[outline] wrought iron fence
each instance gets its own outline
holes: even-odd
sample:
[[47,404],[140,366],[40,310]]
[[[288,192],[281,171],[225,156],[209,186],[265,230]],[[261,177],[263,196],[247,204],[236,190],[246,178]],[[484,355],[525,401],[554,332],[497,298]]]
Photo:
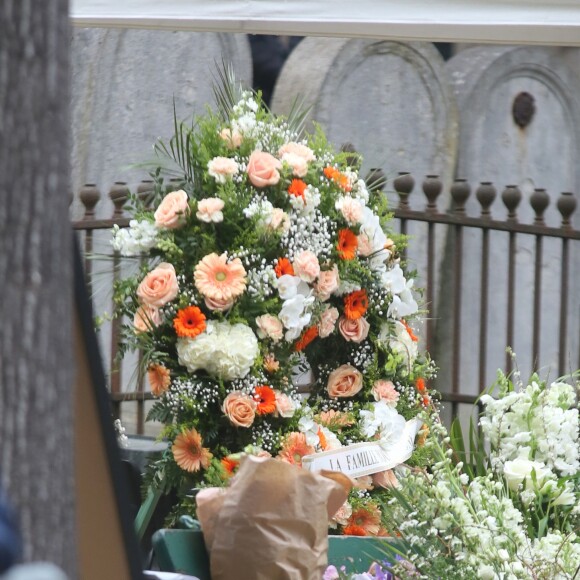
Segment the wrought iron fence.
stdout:
[[[493,360],[489,353],[490,339],[505,345],[514,345],[517,307],[521,306],[522,296],[517,290],[518,272],[517,256],[523,240],[533,255],[533,285],[527,290],[531,301],[529,324],[524,321],[524,333],[531,333],[531,370],[537,370],[542,364],[542,336],[543,298],[557,304],[558,331],[551,349],[558,352],[557,371],[561,376],[573,367],[580,368],[580,345],[577,352],[578,359],[571,362],[570,347],[574,341],[580,342],[579,331],[580,303],[580,272],[573,269],[572,256],[579,256],[580,231],[572,226],[572,217],[578,203],[572,192],[561,193],[556,203],[559,219],[558,227],[548,225],[543,217],[551,199],[545,190],[536,188],[528,200],[534,215],[533,223],[520,223],[518,211],[523,196],[518,187],[509,184],[500,195],[505,219],[494,217],[492,210],[498,213],[497,190],[490,181],[479,184],[472,195],[472,188],[464,179],[456,179],[447,192],[438,176],[427,176],[421,185],[420,209],[412,209],[409,198],[419,196],[414,178],[409,173],[400,173],[393,183],[395,199],[394,217],[401,234],[412,234],[422,228],[420,243],[413,243],[408,250],[421,257],[419,273],[424,291],[424,300],[430,311],[422,333],[426,349],[441,359],[440,366],[445,369],[445,376],[435,382],[443,401],[449,404],[451,416],[457,416],[461,405],[471,406],[488,383],[490,364],[511,372],[514,362],[509,354],[502,355],[502,360]],[[73,221],[73,226],[83,237],[86,272],[90,289],[94,284],[92,255],[95,248],[95,236],[115,226],[128,227],[129,221],[122,209],[129,192],[126,184],[118,182],[110,189],[109,197],[114,207],[110,219],[95,219],[95,208],[102,196],[95,185],[85,185],[78,194],[85,212],[82,219]],[[136,387],[124,388],[123,368],[118,358],[118,343],[121,321],[113,318],[106,330],[108,351],[105,363],[109,370],[111,397],[115,416],[123,418],[123,406],[132,401],[137,405],[133,431],[144,433],[146,403],[153,397],[144,387],[144,377],[137,372]],[[546,240],[554,240],[559,247],[559,279],[556,292],[552,288],[550,296],[543,296],[545,281],[544,252]],[[504,304],[503,329],[497,338],[490,336],[490,301]],[[464,340],[466,330],[462,321],[466,316],[477,321],[477,349]],[[122,264],[121,257],[111,251],[110,286],[119,278]],[[494,249],[504,244],[505,272],[498,272],[498,263],[489,263]],[[145,199],[152,188],[152,182],[143,181],[136,191]],[[373,170],[367,178],[370,186],[385,179],[380,171]],[[477,216],[468,215],[466,207],[469,200],[472,208],[474,198]],[[473,378],[468,384],[462,378],[467,363],[470,367],[467,374]],[[450,209],[439,209],[443,199],[450,199]],[[471,284],[467,299],[465,295],[467,281]],[[490,288],[490,273],[497,282]],[[475,269],[478,273],[477,284],[473,281]],[[404,249],[402,259],[410,258]],[[549,310],[550,319],[554,318],[554,310]],[[476,250],[472,244],[478,236]]]

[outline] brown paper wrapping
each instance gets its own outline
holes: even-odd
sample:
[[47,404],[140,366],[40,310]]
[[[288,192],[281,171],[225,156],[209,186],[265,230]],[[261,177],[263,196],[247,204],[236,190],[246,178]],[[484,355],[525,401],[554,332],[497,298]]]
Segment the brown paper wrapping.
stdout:
[[210,555],[212,580],[320,580],[327,566],[328,536],[328,521],[347,499],[352,481],[342,474],[333,473],[322,475],[303,470],[280,461],[249,456],[242,463],[230,487],[224,490],[212,488],[200,491],[197,496],[198,515]]

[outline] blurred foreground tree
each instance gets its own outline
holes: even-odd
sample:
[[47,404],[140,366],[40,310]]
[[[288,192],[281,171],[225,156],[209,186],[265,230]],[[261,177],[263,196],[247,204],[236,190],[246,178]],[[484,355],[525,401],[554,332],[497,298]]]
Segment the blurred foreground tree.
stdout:
[[68,221],[69,187],[69,45],[68,0],[0,0],[0,481],[18,514],[23,536],[25,560],[49,560],[64,569],[71,578],[76,578],[75,511],[73,471],[73,428],[72,287],[71,232]]

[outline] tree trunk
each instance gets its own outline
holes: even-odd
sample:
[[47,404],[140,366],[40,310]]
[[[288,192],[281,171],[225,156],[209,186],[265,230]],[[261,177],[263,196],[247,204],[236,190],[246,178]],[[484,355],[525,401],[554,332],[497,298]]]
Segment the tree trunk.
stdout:
[[24,543],[24,561],[49,560],[64,569],[71,579],[76,577],[75,513],[73,470],[73,423],[72,290],[71,231],[68,220],[69,190],[69,37],[67,0],[0,0],[0,399],[0,480],[19,515]]

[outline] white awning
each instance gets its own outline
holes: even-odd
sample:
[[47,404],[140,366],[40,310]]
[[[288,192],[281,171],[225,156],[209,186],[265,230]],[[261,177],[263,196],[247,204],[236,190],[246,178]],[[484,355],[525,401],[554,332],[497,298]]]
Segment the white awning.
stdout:
[[580,0],[71,0],[71,18],[74,25],[81,27],[112,27],[245,33],[262,33],[309,36],[335,36],[481,43],[540,44],[580,46]]

